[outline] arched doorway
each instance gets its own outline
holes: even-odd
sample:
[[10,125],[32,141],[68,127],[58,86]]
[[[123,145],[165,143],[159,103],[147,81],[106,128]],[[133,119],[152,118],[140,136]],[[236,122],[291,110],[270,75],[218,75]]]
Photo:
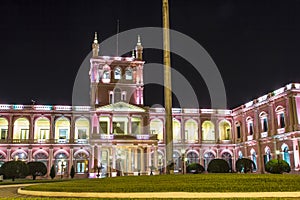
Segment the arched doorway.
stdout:
[[68,175],[68,155],[64,153],[58,153],[55,157],[55,166],[57,173],[57,175],[61,175],[62,176],[64,175]]
[[75,154],[74,159],[75,157],[75,169],[76,173],[81,174],[87,173],[88,171],[89,157],[86,153],[82,152],[78,152],[80,153]]
[[271,152],[269,147],[268,146],[266,147],[265,148],[264,163],[266,166],[266,163],[270,161],[271,159]]
[[289,148],[286,144],[283,144],[281,148],[282,150],[283,160],[285,160],[290,166],[290,161]]
[[174,167],[174,172],[179,172],[181,169],[181,158],[180,154],[176,151],[173,152]]
[[251,156],[251,160],[254,162],[254,166],[253,171],[256,171],[257,169],[257,164],[256,151],[253,149],[251,149],[250,152]]
[[42,152],[39,152],[35,154],[34,157],[34,161],[36,161],[44,163],[47,168],[48,164],[48,155],[46,153]]

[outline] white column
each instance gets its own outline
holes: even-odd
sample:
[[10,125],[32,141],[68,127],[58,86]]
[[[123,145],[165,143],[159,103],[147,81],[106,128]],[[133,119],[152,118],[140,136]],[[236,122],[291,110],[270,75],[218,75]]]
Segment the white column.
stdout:
[[116,169],[116,158],[115,160],[116,156],[116,149],[115,145],[113,145],[112,150],[112,168],[115,169]]
[[96,146],[92,145],[91,153],[90,162],[91,163],[90,166],[90,172],[93,171],[94,171],[94,168],[95,164],[94,166],[95,162],[94,164],[95,152],[95,147]]
[[149,171],[151,166],[153,166],[153,163],[151,161],[151,149],[148,145],[147,149],[147,153],[146,158],[147,156],[147,162],[146,171]]
[[141,172],[144,172],[145,171],[144,160],[144,149],[142,148],[140,148],[141,152],[140,150],[141,153],[140,158],[141,158],[140,163],[141,168]]
[[158,157],[157,146],[155,146],[154,149],[154,166],[157,170],[158,168]]
[[137,169],[138,167],[138,150],[136,146],[134,149],[134,168]]
[[127,170],[128,172],[132,172],[132,160],[131,147],[130,147],[126,149],[128,150],[128,152],[127,157],[128,155],[127,160]]
[[128,134],[132,134],[132,125],[131,118],[132,118],[130,114],[128,117]]
[[101,153],[100,147],[98,144],[97,149],[97,157],[96,155],[97,159],[97,163],[94,164],[98,167],[100,165],[101,159],[101,155],[100,157]]

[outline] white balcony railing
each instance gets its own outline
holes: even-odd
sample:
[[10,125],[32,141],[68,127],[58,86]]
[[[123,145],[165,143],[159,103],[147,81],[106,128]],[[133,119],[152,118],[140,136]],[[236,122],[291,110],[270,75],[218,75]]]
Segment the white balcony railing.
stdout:
[[261,134],[261,138],[264,138],[268,136],[268,133],[266,132],[262,132]]
[[248,135],[247,138],[248,142],[249,141],[253,140],[253,135]]
[[285,128],[279,128],[281,129],[277,129],[277,133],[280,134],[284,133],[285,132]]
[[101,134],[100,137],[100,139],[105,140],[113,140],[114,139],[114,135],[112,134]]

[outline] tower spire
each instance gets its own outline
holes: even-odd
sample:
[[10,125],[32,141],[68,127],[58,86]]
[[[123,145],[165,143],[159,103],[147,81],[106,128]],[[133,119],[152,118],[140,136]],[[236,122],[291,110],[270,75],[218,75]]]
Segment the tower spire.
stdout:
[[93,57],[97,57],[99,53],[99,45],[97,37],[97,32],[95,32],[93,44],[92,45]]
[[136,59],[138,60],[142,60],[143,58],[142,53],[143,55],[143,47],[141,43],[141,39],[139,34],[138,37],[138,39],[137,44],[135,49],[136,51]]

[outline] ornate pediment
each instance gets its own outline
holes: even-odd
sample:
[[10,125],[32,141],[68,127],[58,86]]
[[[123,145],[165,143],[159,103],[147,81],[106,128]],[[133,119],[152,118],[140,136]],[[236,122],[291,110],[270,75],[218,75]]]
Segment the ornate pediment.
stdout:
[[132,105],[124,102],[120,102],[112,104],[111,104],[97,108],[96,110],[98,111],[113,112],[145,112],[145,110],[144,109],[137,106]]

